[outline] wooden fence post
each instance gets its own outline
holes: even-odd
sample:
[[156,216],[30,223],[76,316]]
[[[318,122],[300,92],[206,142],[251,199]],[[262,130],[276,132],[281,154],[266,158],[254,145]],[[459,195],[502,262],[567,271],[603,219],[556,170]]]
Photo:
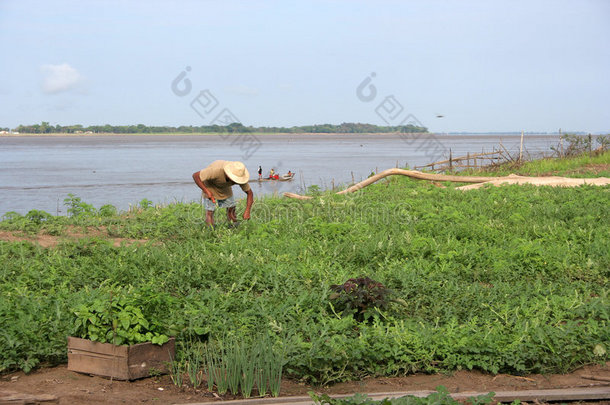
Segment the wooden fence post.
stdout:
[[523,141],[524,137],[524,132],[522,129],[520,145],[519,158],[519,162],[523,161],[522,160]]
[[451,173],[453,170],[452,153],[451,147],[450,149],[449,164],[449,169]]

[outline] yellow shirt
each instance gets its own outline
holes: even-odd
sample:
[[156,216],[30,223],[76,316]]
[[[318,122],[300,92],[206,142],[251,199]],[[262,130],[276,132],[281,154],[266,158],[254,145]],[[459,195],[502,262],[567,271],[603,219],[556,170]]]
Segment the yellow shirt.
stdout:
[[[208,190],[211,192],[215,199],[223,200],[232,196],[233,195],[232,186],[238,184],[225,177],[224,166],[228,161],[218,160],[213,162],[207,167],[199,172],[200,179]],[[251,189],[248,183],[241,185],[239,185],[245,193]],[[204,193],[204,198],[208,198],[207,197]]]

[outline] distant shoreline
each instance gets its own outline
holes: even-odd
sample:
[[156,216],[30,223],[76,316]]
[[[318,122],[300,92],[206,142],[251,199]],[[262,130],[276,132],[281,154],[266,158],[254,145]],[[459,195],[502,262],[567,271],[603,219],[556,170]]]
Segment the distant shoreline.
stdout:
[[83,133],[29,133],[7,134],[0,134],[0,137],[58,137],[62,136],[69,137],[84,137],[107,136],[131,136],[135,137],[144,136],[221,136],[249,135],[260,136],[293,135],[377,135],[397,135],[401,134],[408,135],[433,135],[433,133],[427,132],[418,132],[406,133],[390,132],[368,133],[342,133],[338,132],[320,133],[308,132],[300,133],[283,132],[279,133],[258,133],[254,132],[248,133],[221,133],[217,132],[211,133],[191,133],[193,132],[177,133],[172,133],[91,133],[87,134]]
[[[520,134],[512,132],[503,133],[499,132],[492,132],[486,133],[482,132],[464,133],[466,132],[452,133],[440,133],[424,132],[402,133],[395,132],[369,133],[342,133],[338,132],[324,133],[292,133],[288,132],[276,133],[189,133],[95,133],[91,134],[59,133],[46,133],[42,134],[34,133],[4,134],[0,134],[0,138],[17,138],[22,137],[26,138],[39,137],[70,137],[81,138],[104,137],[127,137],[162,136],[170,137],[173,136],[237,136],[242,135],[265,136],[351,136],[402,135],[408,135],[446,136],[519,136]],[[557,133],[531,133],[525,133],[525,136],[544,136],[555,137],[560,135]]]

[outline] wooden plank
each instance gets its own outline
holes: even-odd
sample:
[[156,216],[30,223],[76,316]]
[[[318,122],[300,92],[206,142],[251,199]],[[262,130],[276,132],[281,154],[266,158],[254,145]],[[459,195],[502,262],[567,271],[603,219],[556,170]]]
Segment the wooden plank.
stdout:
[[89,340],[70,337],[68,341],[68,370],[114,378],[120,380],[130,380],[147,377],[153,369],[157,372],[168,373],[168,364],[175,355],[175,339],[171,338],[167,343],[161,346],[149,342],[129,346],[125,345],[118,346],[106,343],[93,342]]
[[125,380],[129,379],[129,371],[127,366],[128,346],[119,346],[106,343],[101,343],[79,338],[68,337],[68,370],[84,373],[97,375],[115,378],[121,380]]
[[168,365],[175,356],[175,339],[171,338],[168,342],[161,346],[149,343],[137,344],[129,347],[128,366],[130,380],[147,377],[150,375],[150,371],[154,369],[156,371],[164,374],[168,372]]
[[124,345],[120,346],[107,343],[103,343],[91,341],[91,340],[73,337],[68,337],[68,348],[85,352],[91,352],[108,355],[115,356],[127,357],[128,351],[128,346]]
[[[524,401],[573,401],[596,400],[606,400],[610,399],[610,387],[590,387],[586,388],[578,388],[535,390],[511,391],[497,391],[493,399],[499,402],[511,402],[517,399]],[[224,401],[223,404],[228,405],[264,405],[268,404],[279,405],[291,405],[295,404],[304,405],[315,404],[309,396],[301,396],[297,397],[285,397],[239,400]],[[397,398],[410,395],[417,397],[426,397],[435,392],[430,390],[417,391],[374,393],[365,394],[370,398],[374,400],[381,400],[387,398]],[[482,392],[449,393],[452,398],[458,400],[464,400],[470,397],[475,397],[488,394],[489,390]],[[333,395],[332,398],[345,398],[353,396],[353,394],[345,395]],[[189,405],[209,405],[209,403],[201,402],[199,403],[192,403]]]
[[58,397],[54,395],[46,394],[26,394],[20,393],[13,391],[0,391],[0,405],[31,405],[43,403],[45,404],[58,403]]
[[129,380],[129,371],[127,367],[127,363],[126,358],[114,357],[95,357],[89,354],[77,353],[68,353],[68,370],[88,374],[92,374],[101,376],[110,377],[120,380]]
[[[494,400],[504,402],[511,402],[517,399],[521,401],[572,401],[595,400],[601,400],[610,399],[610,387],[588,387],[586,388],[576,388],[554,389],[539,390],[517,391],[506,391],[496,392]],[[454,398],[458,399],[456,396],[452,395]]]
[[[499,391],[495,391],[494,400],[500,402],[511,402],[515,400],[526,401],[572,401],[595,400],[601,400],[610,399],[610,387],[607,386],[603,387],[572,388],[552,389],[530,390]],[[488,392],[469,392],[451,393],[450,396],[457,400],[464,400],[470,397],[475,397],[488,394]],[[383,399],[384,397],[377,394],[371,394],[371,398],[378,399]],[[397,394],[392,395],[393,398],[412,394],[404,393]],[[430,391],[428,394],[420,396],[426,396],[435,391]]]

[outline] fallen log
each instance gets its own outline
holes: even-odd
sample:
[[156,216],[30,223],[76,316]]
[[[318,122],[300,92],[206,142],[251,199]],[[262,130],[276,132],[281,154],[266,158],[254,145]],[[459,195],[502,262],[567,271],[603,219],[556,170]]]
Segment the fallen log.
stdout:
[[470,183],[478,183],[502,179],[503,177],[466,176],[447,175],[430,173],[424,173],[419,171],[394,168],[383,171],[338,193],[336,194],[344,194],[354,192],[359,190],[386,177],[393,175],[401,175],[417,179],[433,181],[444,181]]
[[[490,184],[496,186],[504,184],[530,184],[539,186],[544,185],[568,187],[573,187],[585,184],[596,185],[605,185],[610,184],[610,178],[583,178],[547,177],[536,177],[520,176],[512,174],[504,177],[464,176],[436,174],[404,169],[392,168],[383,171],[337,193],[335,193],[341,195],[355,192],[386,177],[394,175],[401,175],[417,179],[432,181],[444,181],[464,183],[475,183],[467,186],[458,187],[458,189],[467,190],[481,187],[486,184]],[[285,192],[284,196],[290,198],[306,200],[313,198],[309,196],[303,196],[298,194]]]
[[293,193],[288,192],[284,192],[283,195],[286,197],[295,199],[308,200],[314,198],[310,196],[305,196]]

